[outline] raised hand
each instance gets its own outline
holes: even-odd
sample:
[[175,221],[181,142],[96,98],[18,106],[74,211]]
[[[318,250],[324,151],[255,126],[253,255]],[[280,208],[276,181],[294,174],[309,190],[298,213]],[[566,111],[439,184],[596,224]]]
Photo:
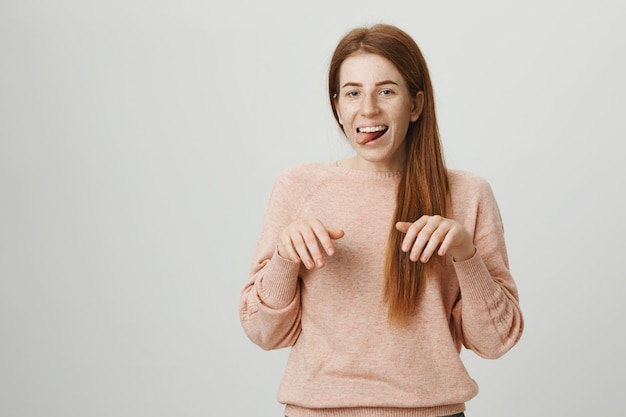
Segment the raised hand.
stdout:
[[452,255],[455,261],[462,261],[471,258],[474,254],[476,250],[473,244],[471,235],[461,224],[455,221],[438,215],[432,216],[424,215],[414,222],[396,222],[396,229],[406,234],[402,243],[402,251],[408,253],[411,260],[415,262],[419,261],[425,264],[436,252],[440,257],[447,254]]
[[340,229],[328,229],[317,219],[300,219],[293,222],[282,231],[280,235],[277,247],[278,253],[281,257],[292,260],[296,262],[301,261],[307,269],[322,268],[325,266],[325,258],[324,254],[328,256],[334,256],[335,250],[332,241],[344,237],[344,231]]

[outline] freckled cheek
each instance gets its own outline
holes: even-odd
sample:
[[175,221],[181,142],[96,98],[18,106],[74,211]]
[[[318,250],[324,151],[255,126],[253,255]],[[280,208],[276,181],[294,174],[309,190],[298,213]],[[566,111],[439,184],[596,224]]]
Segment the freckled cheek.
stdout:
[[350,108],[340,107],[338,110],[339,117],[341,122],[344,129],[345,130],[352,129],[352,127],[354,120],[355,116],[355,112],[351,109]]

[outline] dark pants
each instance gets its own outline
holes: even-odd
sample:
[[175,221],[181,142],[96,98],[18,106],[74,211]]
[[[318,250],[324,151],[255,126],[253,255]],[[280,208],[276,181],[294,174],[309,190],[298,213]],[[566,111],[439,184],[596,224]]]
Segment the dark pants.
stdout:
[[[441,416],[444,417],[465,417],[465,413],[460,413],[458,414],[451,414],[448,416]],[[286,416],[284,417],[289,417],[287,416]]]

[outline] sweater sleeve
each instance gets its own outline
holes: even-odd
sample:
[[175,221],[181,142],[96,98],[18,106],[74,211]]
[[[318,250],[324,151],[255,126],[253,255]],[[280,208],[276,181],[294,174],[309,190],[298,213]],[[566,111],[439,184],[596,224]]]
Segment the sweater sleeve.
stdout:
[[300,334],[300,290],[298,278],[300,263],[283,258],[277,253],[276,248],[280,231],[296,218],[299,204],[297,183],[286,170],[278,177],[271,194],[264,218],[253,259],[249,276],[240,295],[240,318],[243,328],[247,335],[254,343],[267,350],[276,349],[293,345]]
[[474,194],[473,204],[469,204],[474,221],[474,243],[477,249],[473,257],[465,261],[453,263],[459,281],[461,296],[453,310],[456,332],[465,347],[474,351],[480,356],[487,358],[498,358],[512,348],[520,338],[523,330],[523,322],[516,285],[509,270],[503,227],[499,209],[490,186],[482,179],[477,186],[478,192]]

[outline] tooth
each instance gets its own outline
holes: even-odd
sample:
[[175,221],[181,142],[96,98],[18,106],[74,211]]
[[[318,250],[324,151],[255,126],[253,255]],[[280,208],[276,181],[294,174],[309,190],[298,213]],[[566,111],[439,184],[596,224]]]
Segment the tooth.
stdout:
[[360,132],[366,133],[370,133],[387,130],[385,126],[374,126],[372,127],[365,127],[357,129]]

